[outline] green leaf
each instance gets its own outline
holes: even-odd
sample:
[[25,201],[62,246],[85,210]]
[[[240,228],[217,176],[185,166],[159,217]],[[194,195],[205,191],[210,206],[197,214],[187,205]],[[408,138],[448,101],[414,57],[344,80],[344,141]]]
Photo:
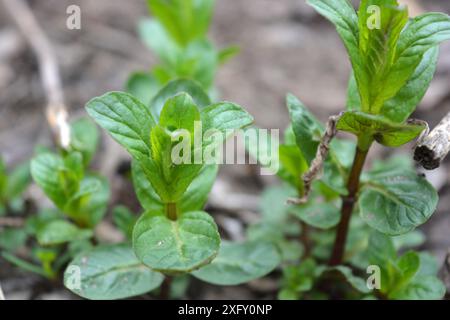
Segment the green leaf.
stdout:
[[88,113],[98,124],[109,132],[115,140],[125,148],[134,157],[138,158],[150,158],[150,131],[156,124],[148,107],[134,97],[127,93],[119,92],[110,92],[95,98],[87,102],[86,109]]
[[264,221],[270,224],[279,223],[285,223],[288,217],[288,211],[292,206],[286,204],[286,200],[290,197],[296,196],[296,192],[292,188],[284,186],[273,186],[265,189],[261,195],[260,208],[262,215]]
[[293,266],[285,266],[283,269],[282,291],[279,294],[279,299],[284,300],[299,299],[299,294],[309,291],[313,288],[315,279],[319,275],[317,271],[318,267],[316,263],[313,259],[309,258],[300,263],[299,265]]
[[414,278],[408,285],[397,291],[391,293],[389,296],[390,299],[411,300],[439,300],[443,298],[446,292],[446,289],[444,285],[437,277],[433,276],[422,276]]
[[202,85],[205,90],[210,90],[213,84],[218,65],[218,54],[212,43],[206,39],[199,39],[189,43],[176,57],[176,62],[172,65],[162,65],[158,66],[153,69],[153,75],[162,83],[166,83],[175,78],[184,78],[193,79]]
[[281,178],[289,183],[302,193],[303,193],[303,182],[302,177],[304,173],[308,170],[308,165],[299,148],[295,144],[294,146],[288,145],[279,145],[279,158],[281,166],[279,169],[278,174]]
[[37,230],[52,220],[63,219],[64,215],[58,209],[52,208],[45,208],[47,209],[42,209],[37,212],[38,213],[27,218],[25,225],[25,230],[29,235],[36,236]]
[[410,171],[416,171],[412,160],[410,156],[406,154],[401,154],[399,155],[395,155],[383,160],[375,160],[372,166],[372,170],[366,173],[369,179],[374,176],[375,177],[381,173],[389,172],[392,174],[399,172]]
[[386,261],[392,260],[392,261],[396,260],[397,255],[395,247],[391,237],[388,236],[376,231],[373,231],[370,236],[369,240],[368,249],[368,254],[370,263],[381,266],[385,264]]
[[437,275],[439,270],[440,266],[436,258],[431,254],[427,252],[421,252],[419,253],[420,263],[420,268],[417,273],[418,276],[428,276],[433,275],[433,276]]
[[214,83],[214,79],[218,66],[218,54],[212,43],[206,39],[201,39],[190,43],[182,57],[177,74],[181,77],[186,77],[194,79],[200,83],[205,90],[209,90]]
[[[218,169],[218,165],[208,165],[203,167],[186,190],[178,204],[181,212],[195,211],[203,209],[217,175]],[[139,165],[134,160],[132,163],[132,169],[133,183],[136,194],[143,208],[147,211],[156,211],[164,209],[164,204],[146,177]]]
[[62,210],[75,221],[80,225],[88,227],[93,227],[97,225],[105,214],[110,194],[109,186],[107,180],[103,177],[93,175],[89,175],[82,180],[76,193],[72,194],[65,204],[64,208]]
[[214,220],[205,212],[197,211],[184,213],[175,221],[171,221],[160,212],[150,212],[145,214],[139,219],[134,228],[133,235],[133,248],[138,258],[146,265],[154,270],[170,273],[189,272],[199,268],[208,263],[217,255],[220,244],[220,237]]
[[277,223],[273,221],[268,220],[249,226],[246,231],[247,239],[252,242],[261,242],[270,243],[276,246],[280,253],[282,258],[282,262],[297,262],[302,255],[303,251],[303,247],[297,242],[293,242],[285,239],[288,236],[298,236],[298,233],[294,235],[290,235],[284,227],[283,229],[283,224]]
[[151,131],[151,141],[153,158],[157,171],[149,171],[145,171],[146,167],[142,167],[146,174],[147,178],[152,178],[155,174],[157,172],[159,177],[159,187],[155,188],[155,190],[160,196],[164,203],[174,202],[178,202],[186,190],[193,180],[198,174],[202,167],[200,164],[194,164],[192,151],[187,163],[175,164],[173,156],[173,152],[175,144],[174,137],[177,133],[173,133],[158,125]]
[[200,121],[200,115],[199,111],[192,98],[188,94],[184,93],[181,93],[167,100],[161,112],[159,122],[160,125],[172,131],[183,129],[187,130],[193,137],[194,127],[196,121]]
[[[138,31],[140,38],[145,45],[153,51],[155,52],[159,59],[165,63],[165,64],[172,65],[176,63],[177,56],[180,54],[181,49],[175,41],[170,36],[167,31],[159,21],[152,19],[147,18],[140,21],[138,25]],[[141,100],[142,101],[147,102],[147,100]],[[135,94],[131,92],[133,95]]]
[[41,276],[46,277],[48,276],[42,268],[36,265],[17,257],[17,256],[8,252],[0,252],[2,258],[3,258],[10,263],[28,272],[30,272],[38,274]]
[[71,192],[72,192],[78,188],[78,181],[73,177],[68,174],[68,170],[62,158],[56,155],[49,153],[43,153],[33,158],[31,165],[31,174],[35,182],[42,188],[45,193],[59,208],[63,208],[69,197]]
[[125,244],[107,245],[100,246],[79,255],[69,264],[64,274],[64,284],[69,290],[82,297],[89,299],[98,299],[107,300],[128,298],[146,293],[156,288],[162,283],[163,279],[162,274],[152,271],[140,263],[129,246]]
[[17,229],[13,228],[9,228],[7,229],[3,229],[0,233],[0,248],[12,252],[16,251],[18,249],[26,244],[27,236],[27,234],[25,230],[21,228]]
[[[25,162],[15,167],[13,171],[8,175],[6,187],[4,192],[6,199],[12,200],[15,198],[20,196],[25,190],[28,186],[30,182],[31,178],[30,173],[30,166],[29,162]],[[0,193],[1,195],[1,190]]]
[[337,272],[343,276],[344,278],[353,288],[362,293],[368,293],[371,291],[370,290],[367,286],[366,281],[362,278],[355,276],[352,271],[351,268],[344,266],[338,266],[334,267],[328,267],[324,268],[321,274],[321,276],[328,273],[333,272]]
[[148,0],[147,3],[152,13],[164,27],[174,40],[175,40],[181,45],[185,45],[194,39],[204,37],[208,30],[212,15],[214,4],[214,0],[199,0],[195,1],[175,0]]
[[[244,140],[245,148],[251,157],[264,168],[266,168],[277,174],[283,179],[288,180],[293,184],[292,177],[279,163],[279,138],[277,134],[273,134],[256,127],[257,126],[251,126],[243,129],[245,138]],[[249,137],[255,137],[252,139]]]
[[192,273],[196,277],[206,282],[218,285],[238,285],[265,276],[276,268],[280,262],[280,256],[275,246],[271,244],[262,242],[250,242],[240,243],[222,242],[218,256],[208,265]]
[[347,95],[347,102],[346,107],[348,111],[360,111],[361,109],[361,100],[356,81],[354,74],[352,70],[349,81]]
[[406,248],[412,248],[421,246],[425,241],[426,240],[425,236],[422,231],[418,230],[415,230],[408,233],[399,236],[393,237],[393,241],[396,248],[398,250]]
[[[387,80],[396,55],[397,42],[401,32],[408,20],[408,12],[406,7],[399,7],[396,0],[362,0],[358,14],[359,16],[359,46],[360,54],[364,67],[364,71],[367,81],[364,82],[358,81],[362,105],[362,111],[374,114],[378,114],[383,103],[394,95],[404,85],[401,83],[388,83]],[[367,10],[373,6],[376,6],[380,12],[371,12]],[[364,77],[355,73],[356,77]],[[370,21],[377,17],[376,21]]]
[[218,58],[219,64],[224,64],[234,57],[240,52],[240,48],[236,46],[231,46],[224,49],[220,50],[218,54]]
[[415,252],[413,251],[409,251],[400,257],[397,262],[397,265],[401,271],[403,275],[402,280],[406,281],[412,278],[418,271],[420,267],[420,259],[419,255]]
[[130,211],[127,207],[123,206],[115,206],[112,213],[114,223],[121,232],[125,235],[127,239],[131,239],[132,238],[132,234],[133,228],[137,220],[137,216]]
[[398,147],[411,141],[418,137],[425,128],[423,125],[403,124],[393,123],[383,117],[356,111],[354,112],[347,112],[342,115],[337,124],[337,129],[340,130],[352,133],[359,137],[372,137],[379,143],[385,146],[392,147]]
[[335,205],[328,203],[313,203],[308,205],[298,206],[293,206],[290,210],[291,213],[309,225],[321,229],[329,229],[335,227],[339,223],[340,219],[340,214],[339,210]]
[[[235,130],[241,129],[252,124],[253,120],[252,116],[240,106],[229,102],[219,102],[211,105],[202,110],[201,111],[202,126],[204,135],[207,136],[209,130],[222,134],[220,141],[213,141],[216,142],[222,142],[227,138],[232,135]],[[212,142],[205,136],[203,145],[208,145]]]
[[287,97],[287,108],[288,106],[292,126],[296,139],[297,146],[299,147],[308,164],[309,165],[314,158],[324,129],[323,126],[307,109],[295,96],[289,94]]
[[372,181],[364,185],[358,200],[361,217],[373,228],[383,233],[391,235],[399,235],[411,231],[428,220],[437,207],[438,197],[436,190],[422,177],[413,172],[404,172],[403,174],[393,175],[389,172],[380,172],[378,175],[374,176]]
[[[397,49],[393,65],[385,83],[386,88],[389,92],[389,98],[394,97],[398,90],[404,86],[411,78],[423,59],[424,54],[429,50],[444,41],[450,39],[450,16],[440,13],[427,13],[416,17],[409,23],[401,34],[398,41]],[[420,101],[423,88],[417,92]],[[411,109],[405,110],[404,113],[411,113]],[[427,86],[427,83],[424,83],[420,86]],[[400,115],[404,118],[404,114]]]
[[71,124],[71,148],[76,151],[80,152],[82,154],[83,162],[84,166],[87,167],[94,155],[98,147],[99,135],[96,125],[88,118],[81,118]]
[[161,85],[155,78],[153,75],[147,72],[133,72],[129,77],[126,83],[125,87],[127,92],[134,96],[139,100],[143,102],[148,105],[153,97],[157,94],[160,89]]
[[37,234],[37,239],[40,245],[47,246],[55,245],[73,241],[86,239],[91,238],[93,234],[92,230],[85,229],[81,229],[69,222],[64,220],[53,220],[42,226],[38,229]]
[[415,70],[413,74],[406,84],[402,87],[396,95],[384,103],[380,113],[393,122],[402,123],[407,120],[424,96],[433,78],[436,68],[439,50],[437,46],[426,51],[420,63]]
[[178,79],[170,82],[160,90],[152,100],[150,104],[151,110],[156,119],[160,119],[159,118],[161,111],[165,104],[168,99],[173,97],[183,92],[189,94],[194,101],[197,107],[201,110],[210,104],[211,102],[208,96],[204,91],[202,87],[196,82],[192,80],[186,79]]
[[212,188],[217,176],[218,170],[218,165],[205,165],[201,170],[196,178],[192,182],[189,186],[186,191],[183,195],[180,201],[180,208],[181,212],[195,211],[203,209],[205,205]]
[[[97,192],[92,193],[89,198],[89,200],[83,207],[85,211],[89,214],[89,226],[95,226],[101,221],[105,214],[107,209],[110,196],[111,193],[108,181],[103,177],[96,175],[89,175],[83,180],[88,180],[90,179],[99,181],[100,187]],[[84,181],[82,181],[83,186]]]

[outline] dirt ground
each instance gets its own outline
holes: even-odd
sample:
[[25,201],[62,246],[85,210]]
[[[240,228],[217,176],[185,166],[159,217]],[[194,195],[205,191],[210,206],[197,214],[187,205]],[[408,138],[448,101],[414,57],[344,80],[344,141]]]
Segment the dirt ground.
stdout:
[[[222,99],[235,102],[245,107],[255,118],[257,126],[284,129],[288,123],[288,115],[284,103],[285,94],[290,92],[296,95],[322,120],[342,110],[345,104],[347,81],[350,68],[343,45],[333,27],[318,15],[301,0],[218,0],[211,36],[219,47],[234,44],[241,46],[241,53],[221,69],[216,82]],[[121,90],[129,72],[150,68],[156,58],[140,42],[136,33],[136,23],[148,14],[145,1],[95,0],[34,0],[29,2],[40,23],[52,41],[60,64],[64,90],[71,119],[85,114],[83,107],[88,100],[107,91]],[[35,144],[50,144],[50,137],[44,114],[45,98],[42,89],[35,59],[3,8],[0,11],[0,152],[9,166],[32,156]],[[218,212],[215,219],[236,238],[242,237],[243,225],[258,218],[258,197],[262,186],[253,181],[250,168],[243,166],[228,166],[221,169],[220,179],[214,188],[210,206],[224,201],[222,191],[230,191],[230,197],[246,198],[238,203],[235,213]],[[424,247],[434,252],[441,262],[450,246],[450,160],[437,170],[425,174],[440,191],[439,209],[423,229],[428,236]],[[433,126],[450,110],[450,42],[442,46],[437,74],[428,93],[414,117],[426,120]],[[12,298],[64,299],[75,298],[60,286],[43,282],[39,278],[14,271],[6,264],[0,261],[0,277],[4,291]],[[94,165],[108,177],[113,187],[113,201],[127,203],[136,208],[136,200],[125,191],[126,182],[116,174],[117,168],[128,156],[104,134],[101,149]],[[188,296],[195,298],[222,298],[226,299],[273,298],[276,281],[269,278],[243,286],[220,288],[194,282]],[[66,7],[74,3],[81,7],[82,30],[67,30],[66,25]],[[409,1],[425,10],[450,13],[450,1],[429,0]],[[377,148],[371,153],[371,157],[387,156]],[[44,198],[33,188],[29,191],[33,196]],[[273,184],[274,179],[264,179],[263,184]],[[411,152],[408,146],[400,152]]]

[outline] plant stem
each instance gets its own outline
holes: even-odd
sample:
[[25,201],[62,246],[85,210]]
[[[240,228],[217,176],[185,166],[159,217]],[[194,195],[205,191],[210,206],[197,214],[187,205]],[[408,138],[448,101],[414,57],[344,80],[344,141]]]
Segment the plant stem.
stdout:
[[304,248],[304,258],[306,258],[310,256],[311,252],[311,243],[309,235],[309,231],[310,231],[309,225],[302,221],[301,222],[301,228],[300,241],[302,244]]
[[[304,251],[304,258],[306,258],[310,256],[311,250],[311,243],[309,235],[310,233],[310,228],[308,224],[301,220],[300,221],[300,225],[301,231],[299,239],[300,243],[303,245]],[[304,187],[302,179],[297,192],[299,198],[303,198],[305,194]]]
[[166,206],[166,214],[169,219],[173,221],[176,221],[177,219],[177,207],[176,203],[167,203]]
[[352,212],[357,200],[357,195],[359,188],[359,182],[361,174],[371,142],[370,142],[367,147],[363,149],[359,146],[357,147],[352,167],[347,184],[348,195],[342,197],[341,219],[337,227],[336,236],[332,253],[329,263],[330,266],[335,266],[341,264],[344,256],[345,248]]
[[165,278],[162,284],[161,283],[159,299],[162,300],[169,300],[170,296],[171,286],[173,279],[173,277],[171,276],[165,276]]

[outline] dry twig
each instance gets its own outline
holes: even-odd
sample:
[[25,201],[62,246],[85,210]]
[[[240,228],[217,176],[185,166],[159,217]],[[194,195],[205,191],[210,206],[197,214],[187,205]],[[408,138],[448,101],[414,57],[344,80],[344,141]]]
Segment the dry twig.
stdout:
[[23,218],[15,217],[0,217],[0,228],[7,227],[18,228],[22,227],[25,223],[24,219]]
[[0,285],[0,300],[6,300],[2,289],[1,284]]
[[302,177],[304,185],[304,194],[302,198],[294,198],[288,199],[288,204],[303,204],[307,202],[313,181],[315,180],[322,170],[324,162],[328,154],[330,147],[330,143],[337,133],[336,125],[342,114],[341,114],[329,117],[326,126],[325,133],[318,147],[316,155],[308,171]]
[[419,141],[415,149],[414,160],[420,163],[425,169],[430,170],[437,169],[450,150],[450,111],[434,129],[428,135],[428,132],[419,138]]
[[53,133],[56,143],[63,148],[68,148],[70,141],[70,128],[67,121],[68,115],[64,101],[64,97],[56,57],[52,49],[50,42],[35,18],[31,10],[24,0],[3,0],[3,4],[12,17],[32,48],[37,57],[40,70],[40,75],[42,84],[47,97],[46,117]]

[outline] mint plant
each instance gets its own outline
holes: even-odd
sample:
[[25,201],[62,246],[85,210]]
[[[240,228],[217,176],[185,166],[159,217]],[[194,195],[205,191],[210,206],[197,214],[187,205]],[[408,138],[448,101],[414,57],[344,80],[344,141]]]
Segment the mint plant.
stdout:
[[[399,257],[397,251],[403,248],[410,248],[423,243],[423,236],[415,229],[427,221],[435,210],[438,202],[438,194],[424,177],[416,173],[410,161],[398,158],[375,164],[370,171],[363,173],[367,155],[374,142],[394,149],[418,138],[428,128],[425,122],[409,118],[423,97],[433,77],[436,67],[439,43],[450,38],[450,19],[448,15],[437,13],[428,13],[409,20],[407,8],[399,5],[396,0],[362,0],[357,13],[348,0],[308,0],[309,4],[334,24],[346,47],[353,69],[349,82],[347,110],[338,116],[331,117],[326,126],[319,122],[298,99],[289,94],[287,103],[292,123],[278,152],[281,167],[278,174],[289,185],[265,194],[268,198],[267,202],[278,203],[272,198],[276,193],[298,198],[290,201],[290,205],[282,207],[278,200],[279,224],[273,228],[273,217],[266,216],[248,231],[260,238],[269,238],[281,248],[286,247],[286,238],[297,237],[303,248],[299,264],[285,259],[282,287],[279,297],[283,299],[344,297],[349,298],[414,299],[438,299],[443,297],[446,289],[436,276],[437,270],[436,263],[429,254],[410,251]],[[333,139],[338,130],[356,135],[356,144],[340,139]],[[367,286],[365,278],[380,269],[380,286]],[[293,217],[300,219],[298,230],[283,228]],[[249,150],[257,159],[261,155],[249,145]],[[323,175],[316,179],[322,167]]]
[[[98,175],[88,172],[87,168],[97,147],[98,135],[95,125],[87,119],[83,119],[76,122],[71,126],[72,137],[70,150],[63,150],[59,153],[43,151],[34,158],[31,163],[31,173],[35,182],[39,185],[47,196],[61,212],[65,214],[71,221],[65,220],[51,223],[47,227],[49,232],[43,232],[42,240],[50,236],[44,243],[59,243],[67,241],[72,233],[73,228],[91,230],[96,226],[106,212],[106,207],[109,196],[109,189],[107,181]],[[65,230],[62,226],[64,224],[69,232],[58,233],[58,231]]]
[[[41,148],[31,162],[31,175],[36,183],[55,206],[55,208],[40,210],[37,214],[26,217],[23,228],[16,228],[10,231],[22,235],[14,237],[15,247],[1,253],[4,258],[23,269],[36,273],[48,278],[56,278],[58,273],[71,258],[79,252],[90,247],[94,228],[102,218],[105,213],[109,195],[108,183],[104,178],[89,172],[88,167],[97,148],[98,132],[94,124],[88,119],[81,119],[71,124],[71,143],[68,149],[55,152]],[[31,255],[27,257],[19,257],[15,250],[27,242],[31,240],[32,246]]]
[[128,91],[143,102],[147,104],[161,88],[174,79],[188,79],[196,81],[204,90],[215,95],[214,80],[218,67],[226,62],[238,52],[238,47],[229,47],[218,51],[207,36],[213,13],[215,0],[188,1],[176,0],[165,1],[161,0],[146,0],[153,17],[140,21],[138,30],[143,43],[149,47],[156,55],[160,63],[154,66],[151,71],[135,72],[129,77],[126,87]]
[[24,201],[23,194],[30,182],[29,163],[27,162],[20,164],[12,170],[8,172],[2,158],[0,156],[0,216],[17,213],[24,209]]
[[[65,285],[75,293],[86,298],[118,299],[138,295],[159,289],[162,298],[181,296],[187,285],[186,273],[212,284],[233,285],[247,282],[265,275],[274,269],[279,263],[279,253],[272,244],[247,241],[242,243],[220,242],[217,226],[211,216],[202,211],[219,169],[216,162],[222,142],[235,131],[252,123],[252,117],[239,106],[228,102],[213,103],[217,95],[213,86],[213,80],[218,66],[233,56],[238,51],[232,47],[220,51],[216,50],[206,36],[210,23],[214,2],[210,0],[193,2],[149,0],[148,5],[155,19],[143,21],[139,28],[142,40],[157,54],[161,62],[150,72],[132,74],[125,87],[129,93],[111,92],[90,101],[86,107],[89,114],[121,144],[132,156],[132,180],[137,197],[144,211],[138,221],[126,207],[116,207],[113,213],[114,222],[127,238],[127,243],[105,247],[101,245],[82,253],[71,262],[65,273]],[[81,286],[76,286],[76,271],[79,267],[81,272]],[[183,160],[179,163],[174,163],[173,156],[174,150]],[[181,141],[186,142],[179,151],[177,145]],[[94,261],[93,265],[82,261]],[[102,266],[101,273],[97,265]]]
[[[192,89],[188,92],[174,92],[170,95],[166,86],[157,96],[156,101],[162,96],[168,96],[160,112],[157,104],[148,107],[130,94],[121,92],[111,92],[90,101],[86,106],[88,114],[129,152],[133,160],[132,168],[133,180],[137,195],[145,211],[134,225],[132,236],[132,248],[127,249],[122,261],[107,266],[107,253],[100,247],[82,255],[68,266],[80,266],[83,276],[89,273],[89,279],[97,284],[95,293],[89,293],[89,284],[82,280],[82,288],[73,291],[85,297],[120,298],[150,291],[161,283],[161,275],[156,276],[155,271],[170,275],[190,273],[202,280],[218,284],[234,284],[243,283],[266,274],[275,268],[279,261],[278,252],[270,243],[221,243],[217,226],[211,216],[202,210],[217,173],[216,156],[212,156],[210,164],[194,161],[198,156],[216,155],[217,149],[225,139],[237,129],[250,125],[254,119],[237,104],[226,102],[211,104],[207,95],[197,91],[198,87],[192,82]],[[111,272],[92,275],[86,270],[89,266],[79,262],[84,260],[95,262]],[[174,164],[173,153],[181,138],[188,140],[184,149],[176,151],[183,157],[184,163]],[[139,286],[134,271],[143,277],[152,275],[153,282],[147,282],[145,287]],[[113,294],[109,294],[108,286],[120,284],[121,289]],[[137,270],[128,270],[133,251],[138,260],[133,260]],[[71,273],[66,271],[66,286],[70,288]],[[202,136],[203,131],[206,136],[208,131],[215,130],[215,138]],[[132,276],[137,282],[120,281],[125,275],[128,280]],[[202,130],[199,137],[196,128],[200,125]],[[123,263],[127,270],[120,270]],[[199,144],[193,142],[198,138]]]

